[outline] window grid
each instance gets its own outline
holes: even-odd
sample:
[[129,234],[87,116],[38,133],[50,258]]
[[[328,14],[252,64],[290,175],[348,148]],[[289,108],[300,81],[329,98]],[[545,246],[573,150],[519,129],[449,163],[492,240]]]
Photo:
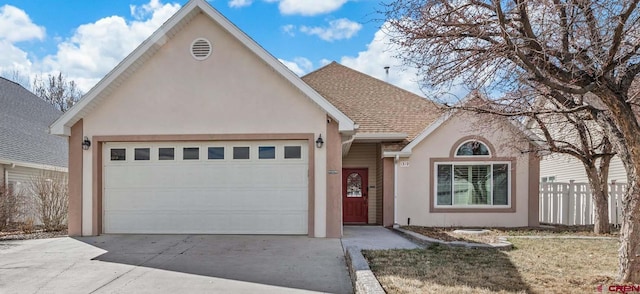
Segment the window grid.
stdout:
[[[511,170],[511,163],[507,162],[439,162],[435,164],[435,183],[434,187],[435,193],[434,202],[437,207],[492,207],[509,206],[511,202],[511,183],[512,179],[509,171]],[[491,170],[487,173],[490,175],[490,179],[488,179],[490,190],[488,194],[489,203],[485,204],[456,204],[455,201],[456,186],[455,175],[455,166],[466,166],[471,170],[475,166],[489,166]],[[495,167],[501,165],[506,166],[505,171],[506,181],[506,204],[498,204],[494,205],[495,199],[495,189],[496,183],[494,177],[496,172]],[[444,204],[439,204],[440,183],[439,179],[440,175],[440,167],[444,167],[449,166],[450,167],[449,171],[451,176],[449,188],[449,202]],[[473,173],[469,172],[470,176],[473,177]]]

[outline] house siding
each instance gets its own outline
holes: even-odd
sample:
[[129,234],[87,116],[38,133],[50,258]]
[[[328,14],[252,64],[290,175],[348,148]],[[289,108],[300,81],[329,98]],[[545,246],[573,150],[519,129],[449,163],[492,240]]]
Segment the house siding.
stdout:
[[376,158],[375,156],[376,164],[376,207],[377,207],[376,212],[376,224],[382,224],[383,216],[383,195],[384,191],[383,178],[383,164],[381,144],[376,144]]
[[377,218],[378,199],[377,172],[377,166],[378,144],[374,143],[353,143],[347,156],[343,158],[343,168],[368,168],[368,183],[369,187],[368,192],[368,223],[373,224],[382,223]]
[[[571,156],[563,154],[553,154],[544,156],[540,163],[540,178],[555,177],[555,182],[568,182],[572,180],[578,183],[588,183],[588,179],[585,170],[584,165],[577,159]],[[626,172],[622,163],[619,157],[615,156],[610,163],[609,178],[609,182],[613,181],[620,182],[627,182]]]

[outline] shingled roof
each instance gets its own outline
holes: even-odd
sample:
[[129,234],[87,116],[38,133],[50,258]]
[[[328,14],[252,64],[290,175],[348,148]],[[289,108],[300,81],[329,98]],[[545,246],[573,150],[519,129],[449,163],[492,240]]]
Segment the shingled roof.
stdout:
[[0,77],[0,162],[11,162],[26,163],[38,165],[46,165],[52,167],[67,167],[67,159],[68,153],[66,138],[48,134],[48,126],[63,113],[18,84]]
[[403,133],[408,134],[407,141],[411,141],[429,125],[442,115],[441,107],[436,103],[383,81],[334,62],[302,77],[303,80],[359,125],[357,133]]

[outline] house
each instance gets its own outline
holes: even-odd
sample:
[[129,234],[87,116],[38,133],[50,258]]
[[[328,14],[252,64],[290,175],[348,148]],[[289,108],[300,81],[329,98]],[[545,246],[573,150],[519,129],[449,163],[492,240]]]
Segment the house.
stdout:
[[420,97],[333,62],[301,79],[215,10],[205,0],[191,0],[108,74],[77,103],[50,127],[52,133],[70,138],[69,169],[70,178],[69,231],[70,235],[95,235],[107,233],[299,234],[314,237],[341,237],[343,224],[397,224],[485,226],[524,226],[537,224],[538,167],[536,158],[503,145],[513,142],[513,136],[525,136],[505,121],[489,121],[477,115],[441,111],[440,107]]
[[[540,182],[551,182],[566,183],[573,181],[576,183],[588,183],[588,180],[584,166],[579,160],[571,156],[563,154],[550,154],[543,157],[540,161]],[[621,160],[618,156],[614,156],[611,160],[608,181],[610,182],[623,183],[627,182],[626,172]]]
[[38,176],[44,171],[67,172],[67,142],[65,138],[49,134],[48,126],[63,114],[53,106],[38,97],[31,92],[15,82],[0,77],[0,178],[5,186],[17,190],[27,191],[31,179]]

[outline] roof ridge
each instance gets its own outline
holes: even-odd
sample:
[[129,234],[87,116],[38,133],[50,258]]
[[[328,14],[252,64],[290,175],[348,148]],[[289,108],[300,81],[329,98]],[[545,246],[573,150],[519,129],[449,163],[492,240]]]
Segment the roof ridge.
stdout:
[[426,100],[427,98],[419,95],[410,91],[404,89],[388,82],[383,80],[367,74],[360,71],[347,66],[337,62],[333,61],[332,63],[328,64],[321,68],[319,69],[321,69],[333,64],[343,67],[360,75],[368,79],[373,80],[374,80],[387,86],[401,91],[416,97],[418,97]]

